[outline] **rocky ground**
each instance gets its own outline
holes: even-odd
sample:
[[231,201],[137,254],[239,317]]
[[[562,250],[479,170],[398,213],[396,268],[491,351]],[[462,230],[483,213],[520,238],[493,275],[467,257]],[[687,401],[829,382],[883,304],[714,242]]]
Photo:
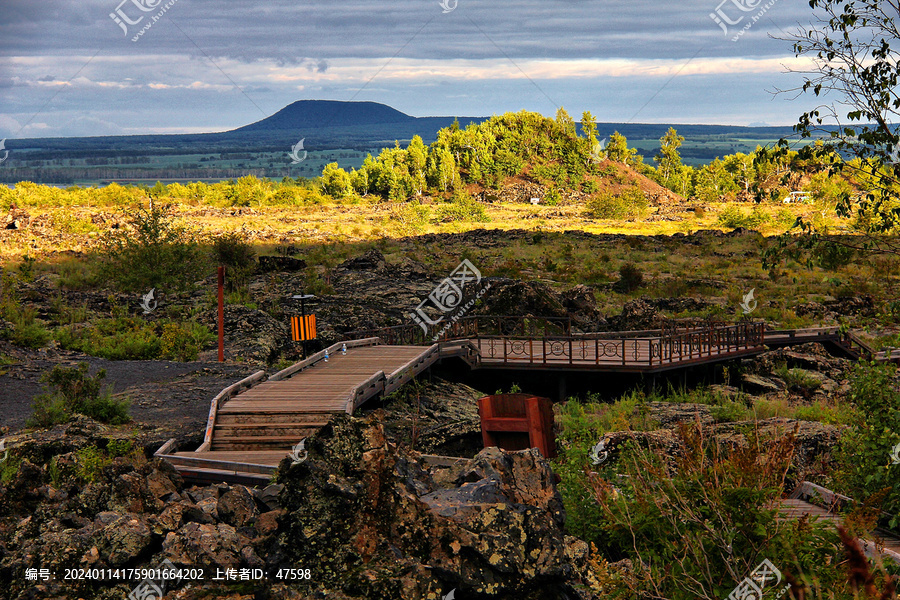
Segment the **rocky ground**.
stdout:
[[[561,501],[550,465],[534,452],[483,451],[475,399],[485,391],[441,380],[418,382],[360,412],[359,419],[338,419],[306,443],[310,458],[300,465],[282,464],[275,484],[259,490],[227,485],[188,487],[167,464],[147,459],[165,440],[177,436],[183,449],[200,442],[211,399],[220,389],[262,368],[273,371],[273,362],[295,360],[298,352],[288,339],[285,297],[303,290],[305,264],[267,260],[251,284],[258,306],[230,305],[225,312],[227,363],[214,362],[214,350],[206,348],[198,362],[108,361],[53,347],[29,351],[0,340],[0,432],[12,450],[0,464],[5,475],[0,494],[0,580],[11,598],[124,598],[139,582],[62,581],[66,569],[154,567],[167,560],[182,568],[203,568],[211,579],[216,569],[264,569],[266,579],[239,582],[186,581],[172,587],[168,599],[231,598],[440,599],[454,589],[461,598],[594,598],[598,592],[589,547],[566,533]],[[421,262],[371,249],[326,273],[334,293],[319,297],[320,344],[328,344],[355,330],[409,323],[407,312],[432,290],[438,278]],[[663,313],[717,311],[721,300],[689,297],[632,299],[614,316],[598,310],[593,293],[604,286],[575,285],[562,292],[544,283],[491,277],[491,292],[472,314],[568,317],[583,332],[658,328],[672,323]],[[723,397],[750,404],[754,398],[783,401],[786,406],[847,397],[847,363],[814,344],[770,352],[740,363],[730,384],[713,388]],[[41,390],[40,377],[54,365],[88,362],[93,372],[104,367],[115,393],[131,397],[134,424],[110,429],[82,417],[49,431],[22,433],[32,397]],[[647,407],[654,431],[613,431],[604,437],[611,462],[627,438],[654,445],[670,455],[679,453],[677,427],[699,421],[724,445],[746,443],[747,422],[719,422],[711,405],[651,402]],[[822,460],[840,437],[841,427],[775,416],[754,424],[764,437],[794,434],[798,441],[788,484],[817,476]],[[822,318],[875,314],[871,298],[857,297],[803,305],[805,310]],[[49,300],[56,288],[52,277],[44,275],[24,285],[41,318],[54,322]],[[213,327],[216,315],[199,293],[166,301],[196,308],[199,321]],[[72,292],[69,301],[97,311],[108,310],[108,293]],[[90,452],[129,439],[138,452],[104,462]],[[817,384],[798,388],[777,374],[784,364]],[[422,460],[421,454],[464,457],[456,467],[435,467]],[[465,233],[466,243],[486,248],[496,243],[492,232]],[[26,568],[51,569],[57,579],[25,582]],[[310,569],[309,580],[278,580],[279,569]],[[700,318],[680,320],[681,325],[701,324]],[[440,235],[422,243],[441,245]],[[137,302],[121,296],[120,305]]]
[[[169,561],[177,568],[194,570],[194,579],[171,583],[167,599],[238,598],[430,599],[442,597],[455,589],[459,597],[543,599],[594,598],[588,545],[564,533],[564,509],[549,465],[536,451],[506,452],[490,448],[453,468],[430,469],[417,455],[390,444],[377,414],[365,419],[338,418],[307,442],[308,458],[297,465],[285,459],[272,486],[254,490],[237,485],[186,487],[178,474],[163,461],[119,457],[87,475],[84,450],[91,447],[108,447],[117,435],[85,417],[18,443],[11,459],[18,462],[14,476],[0,488],[0,495],[7,500],[0,509],[0,576],[8,598],[123,598],[140,584],[140,579],[102,582],[84,578],[65,580],[70,570],[151,568]],[[229,569],[265,575],[252,581],[214,582],[212,577]],[[50,580],[26,581],[25,569],[48,569]]]

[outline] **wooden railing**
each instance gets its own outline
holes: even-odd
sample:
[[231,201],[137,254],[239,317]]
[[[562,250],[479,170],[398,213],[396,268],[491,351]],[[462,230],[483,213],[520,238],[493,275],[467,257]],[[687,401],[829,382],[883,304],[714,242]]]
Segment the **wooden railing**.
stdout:
[[441,341],[476,338],[487,335],[520,336],[528,337],[561,335],[567,336],[572,334],[571,320],[567,318],[543,318],[512,316],[471,316],[443,321],[429,327],[427,331],[415,324],[353,331],[344,335],[342,339],[349,340],[377,337],[386,345],[428,345]]
[[[741,322],[736,324],[712,323],[706,326],[686,329],[671,328],[636,332],[572,333],[570,319],[545,319],[518,317],[494,317],[478,316],[459,319],[446,327],[439,339],[442,346],[446,347],[460,340],[468,340],[477,351],[479,361],[500,361],[504,363],[526,363],[532,365],[593,365],[654,368],[707,358],[732,354],[764,345],[765,327],[763,322]],[[424,339],[431,343],[422,328],[415,326],[402,326],[375,330],[367,330],[350,334],[378,338],[385,344],[422,344]]]
[[213,431],[214,431],[217,419],[218,408],[227,401],[245,388],[249,388],[258,383],[266,379],[266,375],[264,371],[258,371],[250,376],[225,388],[214,397],[211,403],[206,430],[203,443],[195,452],[202,452],[208,450],[211,446]]
[[526,363],[530,365],[610,366],[635,367],[658,367],[718,356],[723,356],[760,347],[763,343],[764,323],[740,323],[671,333],[655,337],[641,338],[624,337],[615,339],[587,334],[562,337],[542,337],[536,338],[505,336],[483,336],[471,340],[478,349],[481,361],[499,361],[505,364],[514,363]]
[[388,395],[398,389],[436,361],[440,355],[440,344],[434,344],[431,348],[411,360],[387,376],[382,370],[375,373],[363,382],[354,387],[348,395],[345,411],[349,414],[353,414],[357,408],[373,397],[379,394]]

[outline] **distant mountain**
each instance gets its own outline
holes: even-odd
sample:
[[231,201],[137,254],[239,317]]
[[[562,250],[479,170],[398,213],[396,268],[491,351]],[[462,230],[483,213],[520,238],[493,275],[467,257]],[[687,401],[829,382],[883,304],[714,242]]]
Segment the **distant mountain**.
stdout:
[[252,124],[233,130],[232,133],[240,133],[282,131],[292,131],[330,127],[353,127],[416,122],[416,118],[385,105],[373,102],[345,102],[322,100],[302,100],[293,103],[271,116]]

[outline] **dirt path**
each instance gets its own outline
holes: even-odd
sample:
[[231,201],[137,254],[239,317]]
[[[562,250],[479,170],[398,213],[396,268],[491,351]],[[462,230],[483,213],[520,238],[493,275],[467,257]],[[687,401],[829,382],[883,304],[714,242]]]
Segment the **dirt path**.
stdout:
[[244,364],[209,362],[182,363],[166,361],[111,361],[67,351],[35,352],[4,345],[0,349],[0,354],[16,362],[0,365],[0,428],[9,428],[9,432],[14,432],[24,427],[31,412],[32,398],[43,391],[40,377],[56,365],[75,366],[81,362],[88,362],[91,375],[104,368],[107,372],[106,383],[111,386],[114,394],[123,394],[131,398],[131,416],[136,422],[157,427],[165,426],[183,435],[200,432],[205,426],[211,399],[223,388],[257,371],[257,367]]

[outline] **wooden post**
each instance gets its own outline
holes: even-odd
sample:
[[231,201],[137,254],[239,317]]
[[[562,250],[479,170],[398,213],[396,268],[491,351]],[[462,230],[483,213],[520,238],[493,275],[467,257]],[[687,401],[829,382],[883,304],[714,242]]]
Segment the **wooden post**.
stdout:
[[224,281],[225,267],[221,265],[218,269],[218,358],[219,362],[224,362]]

